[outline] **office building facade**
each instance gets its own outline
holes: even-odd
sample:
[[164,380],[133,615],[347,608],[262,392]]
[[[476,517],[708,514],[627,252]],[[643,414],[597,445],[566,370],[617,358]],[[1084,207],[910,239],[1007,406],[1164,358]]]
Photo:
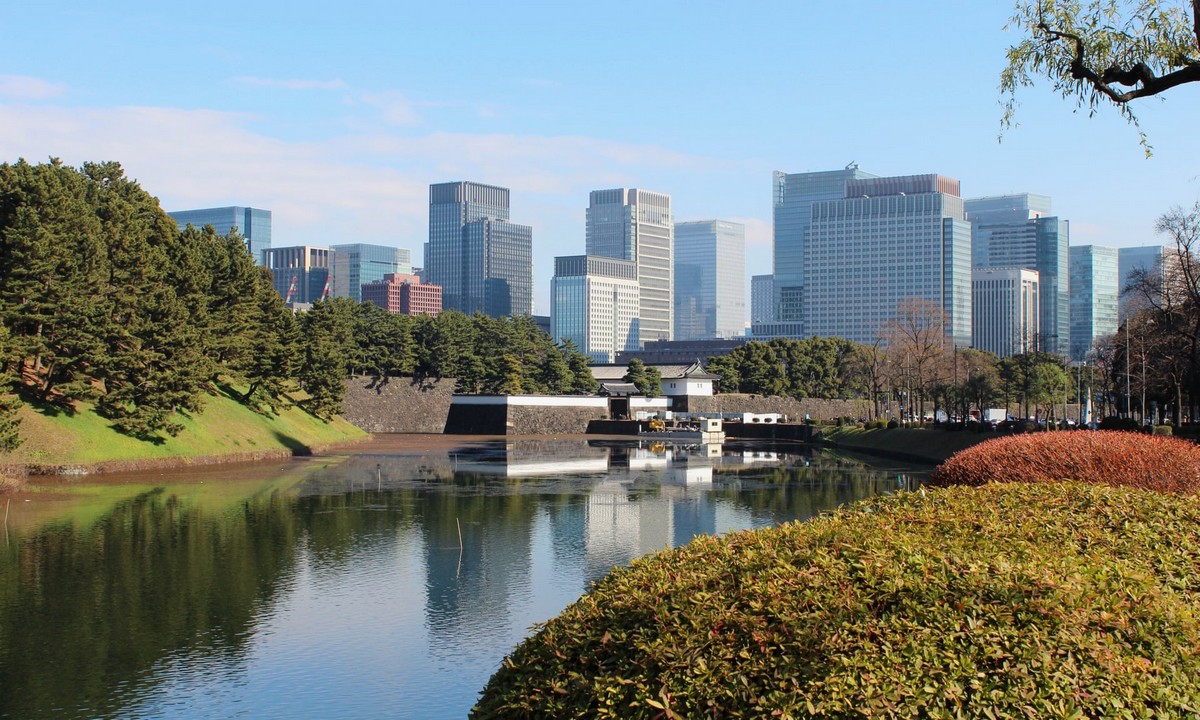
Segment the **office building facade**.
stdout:
[[674,261],[673,266],[674,302],[674,339],[679,340],[694,340],[736,337],[745,334],[745,226],[741,223],[719,220],[677,222],[674,227]]
[[585,242],[587,255],[617,258],[631,261],[636,264],[639,289],[639,343],[655,340],[672,339],[674,320],[674,295],[673,272],[674,230],[670,195],[643,190],[618,188],[591,192],[589,206],[586,213],[586,231]]
[[[798,323],[804,320],[805,296],[805,250],[812,219],[812,204],[819,201],[838,201],[845,197],[846,184],[849,180],[874,178],[878,176],[861,171],[856,164],[852,163],[842,170],[790,174],[778,171],[773,172],[772,198],[773,212],[773,247],[774,303],[773,318],[762,323]],[[803,327],[786,326],[797,335],[803,335]]]
[[751,324],[767,323],[775,321],[774,282],[774,275],[769,274],[765,275],[756,275],[751,277]]
[[1070,359],[1076,361],[1086,360],[1096,338],[1117,332],[1120,285],[1118,249],[1091,245],[1069,247],[1070,329]]
[[344,297],[362,302],[361,288],[365,284],[383,280],[387,275],[412,275],[411,251],[407,249],[373,244],[355,243],[331,246],[331,271],[332,275],[331,292],[334,297]]
[[1040,293],[1038,273],[1032,270],[1015,268],[1003,269],[975,268],[972,273],[973,308],[973,347],[1004,357],[1031,351],[1039,334],[1040,312]]
[[288,305],[310,304],[330,295],[330,249],[311,246],[293,246],[291,247],[270,248],[263,251],[263,265],[272,272],[274,286]]
[[1012,195],[967,199],[964,204],[972,225],[973,247],[973,263],[975,267],[1001,269],[1030,269],[1038,271],[1040,291],[1040,327],[1035,349],[1065,355],[1070,352],[1069,223],[1051,214],[1051,203],[1049,197],[1032,194]]
[[425,246],[425,265],[421,275],[426,282],[443,288],[443,307],[471,314],[478,312],[494,317],[532,314],[533,305],[532,227],[509,222],[509,189],[470,182],[452,182],[430,185],[429,240]]
[[360,291],[362,302],[370,302],[394,314],[438,316],[442,306],[441,288],[436,285],[422,283],[416,275],[392,273],[381,279],[362,284]]
[[803,333],[808,336],[841,337],[868,344],[883,335],[901,303],[915,299],[931,303],[943,311],[947,336],[958,346],[971,345],[971,232],[964,212],[959,181],[938,174],[844,179],[843,197],[812,201],[804,240],[803,283]]
[[227,235],[236,228],[245,240],[247,248],[255,262],[260,265],[265,264],[263,252],[272,247],[271,228],[272,215],[269,210],[238,206],[221,207],[175,211],[168,213],[182,230],[189,224],[199,229],[210,224],[219,235]]
[[1126,314],[1129,310],[1144,307],[1148,301],[1143,292],[1136,289],[1128,289],[1139,279],[1146,280],[1153,286],[1162,288],[1165,281],[1169,247],[1159,245],[1124,247],[1118,249],[1119,294],[1119,322],[1123,322]]
[[597,363],[612,363],[618,352],[637,349],[640,345],[639,320],[640,287],[637,278],[637,265],[634,261],[602,256],[578,255],[556,258],[551,290],[551,334],[556,342],[570,341],[581,352]]

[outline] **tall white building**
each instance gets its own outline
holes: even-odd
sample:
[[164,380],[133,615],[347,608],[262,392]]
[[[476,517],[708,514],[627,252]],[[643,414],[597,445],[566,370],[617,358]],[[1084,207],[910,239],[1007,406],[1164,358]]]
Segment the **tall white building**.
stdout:
[[674,337],[677,341],[735,337],[743,335],[745,330],[745,228],[744,224],[723,220],[677,222],[674,227]]
[[621,188],[592,191],[586,215],[586,254],[629,260],[636,264],[640,311],[639,343],[655,340],[671,340],[674,321],[673,270],[674,228],[670,195],[643,190]]
[[958,180],[935,174],[909,176],[846,178],[841,199],[812,200],[803,256],[803,311],[805,335],[839,337],[870,344],[895,316],[901,302],[915,298],[933,303],[944,312],[948,334],[958,346],[971,346],[971,234],[963,207]]
[[1013,268],[1002,269],[976,268],[972,272],[973,312],[973,347],[994,353],[1000,357],[1006,357],[1035,349],[1034,343],[1039,336],[1040,308],[1040,293],[1038,272],[1029,269]]
[[636,262],[611,257],[579,255],[556,258],[551,291],[551,333],[556,342],[571,341],[579,351],[598,363],[614,363],[617,352],[639,349],[639,290]]

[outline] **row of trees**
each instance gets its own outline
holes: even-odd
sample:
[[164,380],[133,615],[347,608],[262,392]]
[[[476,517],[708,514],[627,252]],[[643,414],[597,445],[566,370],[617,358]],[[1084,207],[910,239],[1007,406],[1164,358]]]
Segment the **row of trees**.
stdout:
[[1058,411],[1068,399],[1074,402],[1085,387],[1061,357],[1034,351],[1001,359],[991,353],[970,348],[955,348],[941,327],[941,312],[936,306],[916,299],[903,302],[896,319],[869,345],[838,338],[780,339],[747,343],[727,355],[708,359],[707,369],[720,376],[720,391],[806,398],[868,398],[872,417],[923,417],[941,410],[966,418],[971,410],[1000,406],[1029,415],[1062,416]]

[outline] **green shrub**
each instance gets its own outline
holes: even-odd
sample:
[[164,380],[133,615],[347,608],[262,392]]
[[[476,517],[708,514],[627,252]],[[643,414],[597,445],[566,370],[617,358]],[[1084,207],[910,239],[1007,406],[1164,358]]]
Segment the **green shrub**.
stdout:
[[964,718],[1195,717],[1200,710],[1200,552],[1200,504],[1190,498],[1096,485],[1051,483],[943,489],[876,498],[807,522],[695,541],[615,570],[516,649],[491,678],[472,713],[472,718]]
[[899,422],[893,419],[887,422],[887,429],[895,429],[899,427]]
[[1162,436],[1173,436],[1173,428],[1169,425],[1157,425],[1153,427],[1153,435]]
[[1025,434],[996,438],[959,451],[935,469],[928,484],[936,486],[955,485],[980,485],[990,482],[1037,482],[1067,480],[1136,487],[1166,492],[1194,493],[1200,489],[1200,446],[1177,438],[1111,431],[1082,431]]

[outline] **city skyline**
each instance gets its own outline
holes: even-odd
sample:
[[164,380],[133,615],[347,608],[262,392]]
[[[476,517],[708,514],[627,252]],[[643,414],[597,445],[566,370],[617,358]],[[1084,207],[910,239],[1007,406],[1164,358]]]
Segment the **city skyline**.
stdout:
[[[427,234],[426,191],[430,183],[467,178],[512,189],[514,216],[534,227],[535,312],[546,313],[554,256],[580,250],[588,191],[605,187],[647,187],[671,196],[676,221],[721,218],[747,225],[746,277],[771,271],[771,172],[821,171],[857,162],[884,176],[937,172],[961,179],[964,198],[1034,192],[1054,197],[1057,214],[1072,220],[1072,243],[1119,247],[1157,243],[1152,222],[1175,205],[1190,206],[1200,195],[1200,179],[1191,159],[1200,156],[1200,140],[1188,128],[1200,105],[1200,93],[1191,87],[1136,107],[1155,154],[1146,160],[1134,129],[1109,109],[1089,119],[1043,84],[1021,91],[1018,123],[997,144],[1002,110],[996,88],[1006,49],[1019,38],[1003,29],[1011,9],[1006,3],[958,8],[874,3],[864,12],[774,2],[748,9],[708,3],[640,8],[637,27],[610,32],[582,7],[504,7],[467,2],[460,11],[474,21],[467,29],[430,7],[369,5],[353,15],[322,4],[180,7],[134,2],[115,10],[48,3],[15,6],[0,33],[0,160],[118,161],[169,209],[244,204],[274,210],[274,244],[284,246],[371,243],[411,249],[416,266]],[[88,50],[99,36],[116,51],[98,54]],[[51,29],[57,42],[45,43],[35,28]],[[180,28],[187,28],[187,50],[179,51]],[[323,52],[312,53],[310,39],[320,37]],[[807,67],[801,78],[784,67]]]

